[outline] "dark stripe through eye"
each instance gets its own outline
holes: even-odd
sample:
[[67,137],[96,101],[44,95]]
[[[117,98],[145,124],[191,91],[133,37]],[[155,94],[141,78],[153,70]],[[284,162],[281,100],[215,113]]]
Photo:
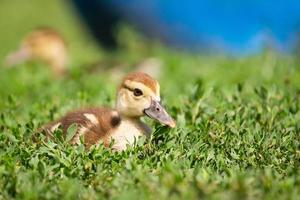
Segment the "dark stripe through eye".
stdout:
[[143,94],[142,90],[141,90],[137,88],[133,89],[124,84],[123,87],[133,92],[135,96],[139,96],[143,95]]

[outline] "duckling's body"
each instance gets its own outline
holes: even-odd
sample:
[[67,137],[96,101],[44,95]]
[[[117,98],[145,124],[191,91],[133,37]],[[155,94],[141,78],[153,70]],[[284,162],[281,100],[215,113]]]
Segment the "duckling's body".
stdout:
[[74,111],[67,114],[61,119],[44,126],[42,129],[46,132],[47,136],[52,137],[52,133],[59,128],[66,134],[69,127],[73,124],[77,124],[77,130],[71,141],[71,144],[78,144],[82,136],[85,144],[88,147],[95,144],[103,143],[106,148],[113,142],[112,148],[119,151],[126,149],[127,145],[132,145],[142,135],[149,137],[151,133],[151,129],[144,123],[140,119],[145,113],[149,116],[158,120],[162,123],[175,128],[175,122],[166,112],[162,106],[154,99],[159,99],[159,90],[158,83],[154,81],[151,77],[142,73],[135,73],[127,76],[123,81],[118,92],[118,97],[115,110],[113,109],[102,107],[87,108]]
[[151,133],[151,129],[143,122],[136,118],[122,118],[117,111],[109,108],[102,107],[92,107],[94,108],[89,108],[77,110],[69,113],[59,120],[58,120],[43,127],[43,130],[48,134],[46,135],[51,136],[54,131],[58,129],[62,129],[63,133],[67,133],[68,128],[73,124],[77,125],[76,133],[70,142],[73,144],[78,144],[80,141],[80,137],[83,136],[84,142],[87,147],[96,144],[103,143],[105,147],[108,147],[113,140],[114,142],[112,148],[119,151],[126,149],[127,145],[132,145],[140,136],[144,135],[148,137]]
[[13,66],[20,63],[30,60],[40,60],[46,63],[51,69],[54,74],[59,76],[64,74],[67,70],[68,56],[67,46],[65,41],[62,35],[56,31],[52,29],[48,28],[40,28],[34,30],[27,35],[22,41],[20,46],[18,50],[12,53],[7,56],[6,62],[9,66]]

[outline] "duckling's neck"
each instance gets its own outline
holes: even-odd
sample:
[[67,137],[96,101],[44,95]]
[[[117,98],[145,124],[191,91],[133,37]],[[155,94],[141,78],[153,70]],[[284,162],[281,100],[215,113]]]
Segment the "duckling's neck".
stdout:
[[122,122],[131,124],[142,132],[140,133],[147,136],[147,137],[150,136],[151,132],[152,132],[150,127],[145,123],[141,121],[141,117],[135,117],[129,116],[122,114],[121,115],[121,125],[122,123]]
[[117,129],[112,133],[111,138],[116,142],[113,146],[114,149],[119,151],[121,150],[125,150],[128,144],[129,145],[133,145],[135,141],[136,140],[137,140],[139,136],[146,135],[146,137],[149,137],[151,133],[151,129],[144,123],[140,120],[140,117],[129,117],[125,115],[121,115],[121,122]]

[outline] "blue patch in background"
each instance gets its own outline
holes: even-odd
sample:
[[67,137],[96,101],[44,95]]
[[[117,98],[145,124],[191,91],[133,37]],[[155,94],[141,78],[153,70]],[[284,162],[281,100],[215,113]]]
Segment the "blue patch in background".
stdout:
[[[147,36],[158,39],[172,46],[193,50],[207,51],[211,52],[222,51],[234,54],[244,54],[256,52],[267,46],[271,46],[281,51],[290,51],[296,47],[300,31],[300,1],[296,0],[278,0],[276,1],[268,0],[188,0],[184,1],[180,0],[112,0],[107,1],[99,0],[73,0],[74,3],[94,34],[99,38],[95,32],[103,36],[101,40],[109,40],[113,43],[112,37],[108,36],[113,31],[107,31],[113,28],[114,24],[121,20],[126,21],[134,25]],[[108,39],[104,39],[107,35]]]

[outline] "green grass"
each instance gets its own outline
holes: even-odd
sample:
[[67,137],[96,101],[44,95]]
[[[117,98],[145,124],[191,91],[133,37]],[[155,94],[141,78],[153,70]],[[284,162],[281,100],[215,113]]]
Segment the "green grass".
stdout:
[[[0,7],[1,37],[0,59],[3,60],[5,54],[17,46],[20,37],[33,27],[39,25],[54,26],[65,34],[70,44],[71,58],[71,77],[54,81],[42,63],[28,63],[11,70],[0,68],[0,199],[130,199],[206,199],[297,199],[300,195],[300,67],[297,57],[267,51],[260,54],[240,58],[228,57],[220,55],[193,55],[171,51],[156,43],[151,43],[126,28],[122,28],[118,35],[121,47],[117,52],[109,53],[96,46],[95,42],[80,29],[80,23],[64,5],[60,0],[31,0],[32,4],[18,1],[4,0]],[[152,138],[148,141],[140,140],[134,148],[120,153],[113,153],[101,146],[86,152],[82,146],[72,147],[63,141],[57,140],[42,144],[32,143],[31,136],[36,129],[43,124],[59,117],[69,110],[88,105],[114,105],[117,82],[110,78],[110,72],[96,73],[87,73],[88,65],[102,59],[116,60],[129,66],[125,70],[129,71],[132,65],[148,57],[157,57],[163,61],[163,71],[160,79],[163,99],[165,104],[177,121],[177,129],[171,130],[149,121],[153,125],[154,131]],[[24,23],[20,23],[26,16],[30,18]]]

